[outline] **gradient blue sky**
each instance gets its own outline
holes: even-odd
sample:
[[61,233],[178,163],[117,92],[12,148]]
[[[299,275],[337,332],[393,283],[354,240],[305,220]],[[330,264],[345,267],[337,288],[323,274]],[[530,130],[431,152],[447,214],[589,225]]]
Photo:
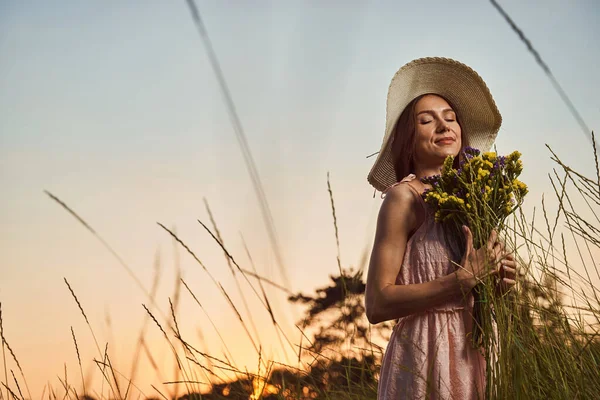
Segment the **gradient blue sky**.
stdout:
[[[258,204],[213,73],[185,2],[4,1],[0,5],[0,236],[0,295],[6,337],[19,358],[36,398],[48,380],[57,388],[65,361],[73,378],[78,374],[69,326],[75,329],[86,365],[97,355],[91,336],[62,279],[66,277],[77,292],[101,344],[109,340],[116,363],[128,374],[131,353],[144,316],[144,296],[110,254],[68,214],[43,194],[44,188],[57,195],[84,217],[122,256],[149,289],[152,280],[154,254],[161,252],[162,278],[157,300],[166,311],[176,283],[172,241],[156,222],[175,228],[239,304],[240,299],[220,250],[195,220],[208,221],[202,198],[209,201],[227,245],[244,266],[249,268],[239,233],[244,235],[259,272],[281,282],[268,243]],[[594,173],[590,144],[529,52],[488,1],[429,1],[424,3],[388,1],[369,2],[197,1],[233,95],[270,204],[293,289],[308,291],[326,283],[328,274],[337,271],[335,241],[325,175],[330,171],[340,231],[342,264],[355,265],[372,240],[376,214],[381,201],[365,180],[373,160],[364,157],[379,150],[385,122],[385,98],[390,78],[401,65],[420,56],[444,56],[459,60],[476,69],[489,85],[504,119],[497,143],[500,153],[520,149],[525,165],[523,180],[531,186],[530,202],[538,202],[543,192],[551,193],[547,175],[553,165],[544,144],[549,143],[573,167],[587,173]],[[510,1],[501,2],[542,55],[592,130],[600,126],[600,47],[600,7],[596,1]],[[180,253],[182,274],[221,328],[241,365],[256,365],[257,359],[228,306],[199,266],[186,254]],[[221,349],[204,316],[184,292],[179,311],[183,328],[193,336],[199,326],[217,354]],[[278,315],[293,339],[299,336],[291,325],[301,314],[285,305],[285,296],[271,292],[279,300]],[[268,324],[268,314],[252,299],[257,324]],[[157,359],[170,359],[165,343],[155,345]],[[145,365],[141,385],[156,381]],[[148,340],[160,343],[160,336],[151,325]],[[264,328],[264,343],[275,340],[273,333]],[[269,355],[277,357],[282,354],[276,345]],[[165,371],[166,380],[173,378],[172,367]]]

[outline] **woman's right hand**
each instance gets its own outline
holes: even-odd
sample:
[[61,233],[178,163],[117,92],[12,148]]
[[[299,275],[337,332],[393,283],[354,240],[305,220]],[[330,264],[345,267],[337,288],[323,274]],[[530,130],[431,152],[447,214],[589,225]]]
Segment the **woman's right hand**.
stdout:
[[496,275],[499,273],[496,266],[505,255],[503,244],[497,240],[498,236],[497,232],[493,230],[486,245],[476,250],[473,246],[473,236],[471,231],[467,226],[463,226],[462,229],[466,239],[466,247],[464,255],[457,273],[460,282],[464,290],[468,292],[478,284],[480,280],[492,275]]

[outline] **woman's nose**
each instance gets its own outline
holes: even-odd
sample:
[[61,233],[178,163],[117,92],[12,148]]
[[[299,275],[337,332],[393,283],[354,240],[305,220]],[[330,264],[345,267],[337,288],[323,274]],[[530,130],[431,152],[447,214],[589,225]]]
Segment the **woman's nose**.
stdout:
[[438,132],[446,132],[450,130],[449,125],[446,121],[441,121],[438,125]]

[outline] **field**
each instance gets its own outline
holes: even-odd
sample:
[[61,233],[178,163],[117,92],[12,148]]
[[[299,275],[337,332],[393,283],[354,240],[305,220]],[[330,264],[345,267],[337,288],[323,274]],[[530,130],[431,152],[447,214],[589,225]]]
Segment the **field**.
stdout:
[[[170,303],[169,315],[158,314],[154,306],[155,290],[147,292],[149,301],[144,307],[148,324],[160,332],[170,347],[177,367],[177,380],[170,383],[179,388],[169,393],[154,386],[151,393],[141,388],[123,372],[113,368],[106,346],[100,346],[76,291],[65,278],[65,284],[80,312],[87,325],[97,347],[96,366],[104,378],[101,391],[87,389],[76,335],[72,329],[73,346],[78,355],[79,371],[64,371],[64,377],[58,376],[56,384],[45,386],[43,397],[51,399],[127,399],[131,398],[232,399],[376,399],[380,359],[393,325],[389,322],[372,326],[367,321],[363,302],[366,256],[357,268],[343,266],[340,261],[338,240],[338,272],[312,294],[288,293],[288,302],[304,307],[304,316],[296,325],[303,338],[299,343],[286,335],[273,311],[269,295],[272,290],[287,290],[251,269],[243,268],[229,252],[211,215],[210,225],[198,221],[223,249],[225,260],[238,282],[245,282],[271,318],[273,328],[279,332],[279,346],[290,348],[297,357],[295,364],[268,359],[253,332],[257,330],[250,314],[239,312],[246,304],[235,304],[190,247],[171,230],[159,224],[189,256],[194,258],[205,271],[229,303],[232,315],[237,319],[257,352],[256,373],[241,368],[229,357],[210,353],[204,344],[183,336],[179,328],[178,297],[184,293],[193,297],[202,313],[207,311],[182,277]],[[517,252],[521,267],[517,287],[507,295],[495,300],[496,320],[501,335],[495,338],[498,351],[489,365],[486,398],[495,399],[517,398],[538,399],[596,399],[600,390],[600,339],[598,335],[600,304],[596,285],[600,276],[595,259],[600,247],[600,175],[595,145],[596,177],[590,178],[572,170],[550,149],[557,168],[549,175],[558,207],[555,215],[550,215],[545,199],[529,219],[521,209],[515,213],[506,228],[505,239]],[[11,321],[3,321],[0,308],[0,322],[4,371],[0,398],[19,399],[31,398],[23,369],[4,334],[4,328]],[[51,193],[46,193],[76,219],[128,268],[102,237],[66,204]],[[143,330],[132,354],[135,361],[145,349]],[[338,232],[333,191],[328,183],[336,241]],[[9,370],[7,362],[17,366]],[[135,376],[135,366],[130,376]]]

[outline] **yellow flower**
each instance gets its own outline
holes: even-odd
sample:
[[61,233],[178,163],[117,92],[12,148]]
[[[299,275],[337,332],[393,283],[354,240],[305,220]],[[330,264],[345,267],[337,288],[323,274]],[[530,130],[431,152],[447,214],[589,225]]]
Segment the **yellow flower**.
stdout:
[[495,152],[484,152],[482,156],[483,156],[483,159],[491,163],[492,164],[497,160],[497,156]]
[[483,162],[484,161],[480,158],[482,157],[474,157],[474,158],[470,160],[469,164],[471,164],[474,170],[480,168]]
[[526,184],[517,179],[514,179],[512,183],[513,187],[513,189],[517,194],[517,196],[521,198],[525,196],[528,192],[528,188]]
[[459,204],[462,205],[464,204],[464,200],[455,196],[452,196],[453,200]]
[[515,171],[514,171],[516,175],[518,175],[522,172],[523,168],[523,165],[521,160],[520,159],[516,161]]
[[452,169],[454,158],[453,156],[447,156],[445,160],[442,169],[442,176],[445,176],[449,174]]
[[514,151],[506,158],[510,161],[514,161],[512,162],[519,160],[520,156],[521,158],[521,153],[518,151]]
[[517,190],[527,189],[527,187],[524,183],[517,179],[514,179],[512,183],[514,188]]

